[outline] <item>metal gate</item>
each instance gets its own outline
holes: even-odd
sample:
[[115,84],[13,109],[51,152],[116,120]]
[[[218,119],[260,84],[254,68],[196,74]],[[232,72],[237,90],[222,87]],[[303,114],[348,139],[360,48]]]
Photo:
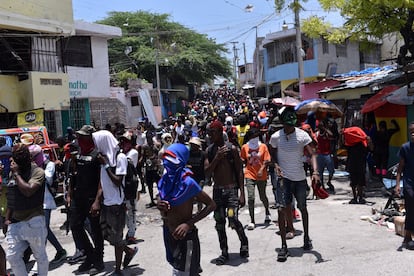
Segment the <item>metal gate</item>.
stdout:
[[77,130],[87,123],[86,120],[86,112],[89,112],[89,104],[88,99],[71,99],[70,102],[69,119],[69,123],[71,127],[75,130]]

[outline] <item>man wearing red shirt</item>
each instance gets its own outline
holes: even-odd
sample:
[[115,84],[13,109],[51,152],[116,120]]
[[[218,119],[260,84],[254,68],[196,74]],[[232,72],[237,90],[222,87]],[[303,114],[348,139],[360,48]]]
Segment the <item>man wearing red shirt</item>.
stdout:
[[323,187],[324,187],[323,176],[324,169],[327,168],[329,175],[327,184],[330,192],[335,193],[334,187],[331,183],[335,169],[331,150],[331,142],[334,138],[333,134],[325,125],[325,121],[320,121],[318,126],[317,137],[318,144],[317,151],[317,161],[320,178]]

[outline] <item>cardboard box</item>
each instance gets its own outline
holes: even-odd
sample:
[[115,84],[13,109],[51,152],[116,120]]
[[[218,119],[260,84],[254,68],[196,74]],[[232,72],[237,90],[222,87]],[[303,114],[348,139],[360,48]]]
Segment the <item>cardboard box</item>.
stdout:
[[405,237],[405,216],[395,216],[393,221],[395,226],[395,233],[400,236]]

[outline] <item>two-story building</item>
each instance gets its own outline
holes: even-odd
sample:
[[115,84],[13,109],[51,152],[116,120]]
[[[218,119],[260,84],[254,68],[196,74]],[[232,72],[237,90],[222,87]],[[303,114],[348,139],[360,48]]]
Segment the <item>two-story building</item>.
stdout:
[[[380,62],[380,44],[374,44],[370,51],[361,51],[358,43],[347,40],[342,44],[332,44],[321,38],[315,39],[311,39],[302,34],[302,49],[301,53],[303,60],[304,77],[306,84],[300,96],[302,99],[306,99],[315,97],[315,90],[312,86],[312,82],[324,78],[340,73],[348,72],[352,70],[359,70],[369,67],[378,66]],[[298,87],[298,66],[296,50],[296,29],[292,28],[268,34],[261,44],[263,59],[263,80],[266,86],[266,97],[273,97],[282,96],[281,92],[287,90],[292,90],[299,91]],[[320,83],[314,85],[320,85]]]
[[56,125],[52,126],[53,122],[59,121],[60,110],[69,107],[68,76],[65,71],[61,53],[63,38],[68,37],[74,34],[72,7],[71,0],[52,1],[48,0],[39,0],[32,2],[21,0],[5,0],[0,2],[0,90],[0,128],[17,127],[17,113],[35,109],[44,109],[44,124],[54,133],[59,131]]
[[[108,118],[121,122],[125,122],[125,106],[114,97],[111,98],[109,74],[108,49],[107,40],[114,37],[121,37],[121,28],[79,21],[73,22],[72,4],[71,0],[54,1],[50,0],[38,0],[32,3],[22,0],[6,0],[0,2],[0,70],[0,128],[8,128],[20,126],[17,119],[18,114],[30,110],[37,110],[44,118],[42,124],[46,126],[51,138],[64,134],[67,125],[77,130],[84,124],[96,123],[99,127],[104,123],[110,122]],[[94,105],[94,100],[99,103]]]
[[74,21],[75,35],[65,38],[63,42],[64,47],[62,50],[63,58],[69,82],[68,84],[70,101],[70,108],[62,111],[62,116],[63,130],[68,126],[78,130],[84,124],[94,124],[99,127],[104,127],[106,123],[114,124],[115,122],[126,123],[126,107],[111,94],[110,85],[108,50],[108,39],[122,36],[121,28],[82,21]]

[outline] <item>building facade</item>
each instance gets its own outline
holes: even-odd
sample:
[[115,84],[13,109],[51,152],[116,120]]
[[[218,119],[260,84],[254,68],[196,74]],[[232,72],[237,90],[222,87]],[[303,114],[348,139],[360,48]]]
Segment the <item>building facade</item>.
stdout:
[[[361,51],[359,43],[347,40],[342,44],[332,44],[321,38],[317,39],[311,39],[302,34],[302,49],[301,53],[303,60],[305,82],[311,82],[337,74],[366,68],[380,66],[381,49],[379,44],[373,43],[374,47],[369,51]],[[298,87],[298,65],[296,51],[296,29],[292,28],[269,34],[266,36],[261,45],[263,48],[263,69],[264,81],[266,85],[266,97],[272,97],[283,96],[281,92],[287,90],[292,90],[299,91]],[[306,93],[306,89],[302,92],[301,98],[305,99],[314,97],[314,93]]]

